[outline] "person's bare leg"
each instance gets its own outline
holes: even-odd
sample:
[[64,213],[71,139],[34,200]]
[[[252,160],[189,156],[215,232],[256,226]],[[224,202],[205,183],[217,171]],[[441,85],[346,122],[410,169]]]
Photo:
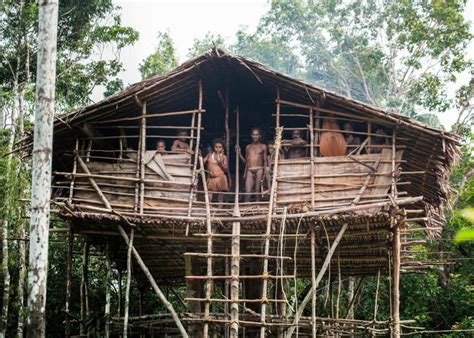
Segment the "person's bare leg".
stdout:
[[254,183],[254,175],[252,172],[248,171],[246,176],[245,185],[245,190],[246,194],[244,200],[246,202],[250,202],[251,196],[252,191],[253,193]]
[[218,194],[218,207],[219,209],[223,208],[223,204],[225,195],[221,193],[222,194]]
[[255,183],[254,181],[255,187],[255,191],[256,201],[260,201],[261,194],[261,190],[263,177],[264,171],[263,169],[259,169],[256,173],[255,178]]

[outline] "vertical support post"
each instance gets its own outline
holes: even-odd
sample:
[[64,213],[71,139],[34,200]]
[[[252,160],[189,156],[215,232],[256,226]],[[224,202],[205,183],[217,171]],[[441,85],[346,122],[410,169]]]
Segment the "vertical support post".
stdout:
[[[400,289],[399,291],[400,283],[400,249],[401,245],[400,240],[400,223],[395,216],[392,215],[391,220],[393,233],[392,248],[392,322],[392,337],[399,338],[401,333],[400,328]],[[396,179],[397,181],[396,164],[396,132],[394,129],[392,136],[392,182],[391,191],[392,203],[395,203],[394,208],[394,212],[398,211],[398,207],[396,203],[397,194]]]
[[[374,330],[376,327],[377,316],[378,308],[378,299],[379,295],[380,279],[381,274],[380,269],[378,270],[376,286],[376,291],[374,305],[374,314],[373,321],[374,323],[372,327]],[[374,337],[376,336],[375,331],[372,331],[372,336]]]
[[207,272],[206,295],[206,300],[205,305],[203,334],[204,338],[207,338],[209,335],[209,319],[210,309],[212,294],[213,285],[212,276],[213,272],[212,259],[212,253],[213,249],[212,244],[212,232],[211,215],[210,206],[209,195],[202,156],[199,156],[199,160],[201,177],[203,185],[206,209],[206,224],[207,246]]
[[229,156],[230,154],[230,139],[229,118],[229,81],[230,80],[226,79],[225,92],[225,139],[226,155]]
[[144,209],[145,181],[144,183],[145,177],[145,165],[144,160],[146,149],[146,122],[147,106],[147,102],[145,101],[142,106],[142,114],[140,132],[140,140],[141,138],[140,147],[140,154],[139,158],[140,164],[140,193],[139,206],[140,214],[143,215]]
[[194,140],[195,128],[196,112],[193,112],[192,115],[191,124],[190,141],[190,149],[193,149],[194,145]]
[[268,285],[268,258],[270,251],[270,239],[272,227],[272,220],[275,198],[276,198],[277,178],[279,158],[283,128],[281,127],[276,128],[275,145],[275,157],[273,171],[272,181],[268,211],[266,228],[265,239],[264,255],[263,262],[263,271],[262,294],[261,317],[261,327],[260,334],[261,338],[264,338],[266,333],[266,328],[265,324],[266,316]]
[[70,185],[69,198],[69,202],[71,202],[72,203],[74,192],[75,179],[75,175],[77,171],[77,156],[79,149],[78,150],[79,144],[79,140],[80,139],[76,138],[75,146],[74,159],[73,165],[72,174]]
[[370,154],[372,149],[371,148],[371,143],[372,145],[371,138],[372,129],[371,126],[372,126],[371,122],[368,122],[367,127],[367,131],[368,135],[367,136],[367,153],[369,153]]
[[314,155],[314,125],[313,127],[314,120],[313,113],[313,109],[311,108],[309,112],[309,118],[310,126],[309,124],[310,132],[310,156],[311,166],[310,164],[311,170],[310,178],[311,182],[311,210],[313,210],[314,212],[315,206],[315,176],[314,168],[315,170]]
[[[235,198],[233,215],[236,219],[232,224],[231,262],[231,271],[230,294],[231,298],[230,311],[231,318],[230,331],[230,338],[238,338],[239,328],[239,285],[240,263],[240,221],[237,219],[240,217],[239,198],[239,182],[240,178],[239,169],[239,155],[236,150],[235,177]],[[240,141],[240,121],[239,108],[237,105],[236,112],[236,145],[239,145]]]
[[[315,115],[316,122],[315,124],[316,132],[314,144],[316,150],[315,153],[316,156],[319,156],[320,152],[320,146],[319,148],[320,140],[320,112],[316,110]],[[319,105],[319,100],[318,102],[318,107]]]
[[89,312],[88,305],[88,268],[89,254],[90,244],[86,241],[83,246],[83,260],[80,296],[81,300],[80,309],[81,307],[81,313],[80,334],[82,335],[87,335],[85,324]]
[[86,163],[90,162],[90,155],[92,147],[93,141],[94,140],[89,140],[86,152],[86,157],[85,161]]
[[122,273],[119,269],[118,271],[118,302],[117,313],[117,317],[120,317],[122,312],[123,303],[122,284]]
[[124,312],[124,316],[123,337],[126,338],[128,335],[128,327],[129,313],[130,293],[130,289],[132,273],[132,251],[134,236],[134,230],[132,227],[130,234],[130,238],[128,243],[127,258],[127,279],[125,293]]
[[[201,131],[202,117],[203,93],[202,80],[199,80],[198,87],[198,107],[197,124],[196,139],[196,143],[194,153],[194,158],[192,176],[192,181],[190,189],[190,193],[188,207],[188,217],[191,216],[192,208],[192,204],[194,196],[194,191],[196,187],[197,183],[197,175],[198,177],[197,168],[198,158],[200,142]],[[188,235],[189,227],[187,225],[186,232],[186,236]]]
[[105,298],[105,307],[104,311],[105,327],[105,337],[108,338],[110,337],[110,318],[111,310],[110,312],[111,300],[111,281],[112,273],[110,257],[110,247],[109,242],[107,240],[105,250],[106,265]]
[[399,224],[396,224],[393,230],[392,257],[393,266],[392,267],[392,332],[392,337],[396,338],[400,337],[400,313],[399,315],[400,307],[400,295],[399,291],[400,279],[400,233]]
[[277,88],[277,96],[276,113],[276,128],[279,128],[280,126],[280,111],[281,107],[280,102],[280,90],[281,89]]
[[72,269],[73,251],[73,247],[74,235],[70,226],[68,234],[68,239],[66,269],[66,284],[65,307],[65,336],[69,338],[71,334],[70,309],[72,289]]
[[[224,259],[224,271],[226,276],[230,276],[229,261],[229,257],[227,256],[229,252],[227,248],[225,252],[226,253],[226,257]],[[230,282],[228,278],[226,278],[224,282],[224,290],[223,294],[225,299],[229,299],[229,294]],[[227,320],[229,313],[229,306],[228,302],[224,302],[224,316]],[[228,327],[229,326],[225,325],[224,330],[224,334],[225,338],[229,338],[229,332]]]
[[316,251],[316,244],[315,233],[314,229],[312,229],[311,234],[311,273],[312,279],[311,277],[312,285],[311,293],[312,305],[312,313],[311,317],[312,335],[313,338],[316,338],[316,282],[316,265],[315,261]]

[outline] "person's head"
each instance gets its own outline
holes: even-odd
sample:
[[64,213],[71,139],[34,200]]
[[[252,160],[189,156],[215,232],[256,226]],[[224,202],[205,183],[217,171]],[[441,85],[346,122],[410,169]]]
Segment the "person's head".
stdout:
[[301,131],[302,130],[296,129],[292,131],[292,138],[295,139],[300,139],[301,137]]
[[223,153],[224,145],[224,143],[222,139],[215,139],[212,143],[212,147],[214,152],[218,154],[219,154]]
[[273,153],[274,149],[274,141],[269,141],[267,144],[267,146],[269,153]]
[[179,140],[183,142],[186,142],[188,134],[186,130],[181,129],[177,131],[178,140]]
[[347,131],[353,131],[353,127],[351,122],[346,122],[344,125],[344,130]]
[[256,143],[260,141],[261,140],[261,136],[262,134],[260,129],[258,128],[252,128],[251,131],[251,137],[253,142]]
[[164,140],[158,140],[156,144],[156,149],[158,153],[165,153],[166,151],[166,144]]

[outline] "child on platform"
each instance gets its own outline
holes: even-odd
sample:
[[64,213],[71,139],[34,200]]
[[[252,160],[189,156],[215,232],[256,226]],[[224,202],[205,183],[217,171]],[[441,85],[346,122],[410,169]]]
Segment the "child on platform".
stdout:
[[188,134],[186,130],[178,130],[177,134],[178,138],[174,141],[172,145],[171,150],[177,152],[186,152],[190,154],[192,154],[192,152],[189,145],[187,141]]

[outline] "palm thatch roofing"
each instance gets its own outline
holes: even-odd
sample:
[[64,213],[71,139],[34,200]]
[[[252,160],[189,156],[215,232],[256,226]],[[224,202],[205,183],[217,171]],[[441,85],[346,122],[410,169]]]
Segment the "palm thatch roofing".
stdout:
[[[449,195],[448,180],[450,168],[458,159],[460,152],[460,140],[457,135],[425,125],[406,116],[400,115],[344,96],[275,71],[256,61],[218,49],[212,49],[201,55],[184,63],[167,74],[151,78],[131,85],[126,89],[101,101],[73,112],[57,116],[54,123],[54,154],[60,154],[64,151],[73,149],[75,140],[71,131],[76,130],[86,122],[106,120],[111,118],[141,116],[141,109],[137,103],[146,101],[149,113],[195,108],[198,94],[196,89],[198,80],[203,80],[205,95],[207,90],[222,88],[224,81],[229,80],[233,88],[238,88],[236,100],[244,100],[249,97],[274,103],[277,87],[282,99],[310,106],[321,106],[320,111],[331,110],[359,116],[367,121],[385,126],[393,130],[397,130],[398,145],[405,146],[403,170],[410,172],[425,171],[424,175],[407,175],[403,178],[411,183],[403,188],[412,196],[423,196],[425,204],[438,213]],[[62,166],[55,155],[54,165],[56,168]],[[204,97],[204,109],[206,106],[206,97]],[[31,136],[27,142],[32,142]]]

